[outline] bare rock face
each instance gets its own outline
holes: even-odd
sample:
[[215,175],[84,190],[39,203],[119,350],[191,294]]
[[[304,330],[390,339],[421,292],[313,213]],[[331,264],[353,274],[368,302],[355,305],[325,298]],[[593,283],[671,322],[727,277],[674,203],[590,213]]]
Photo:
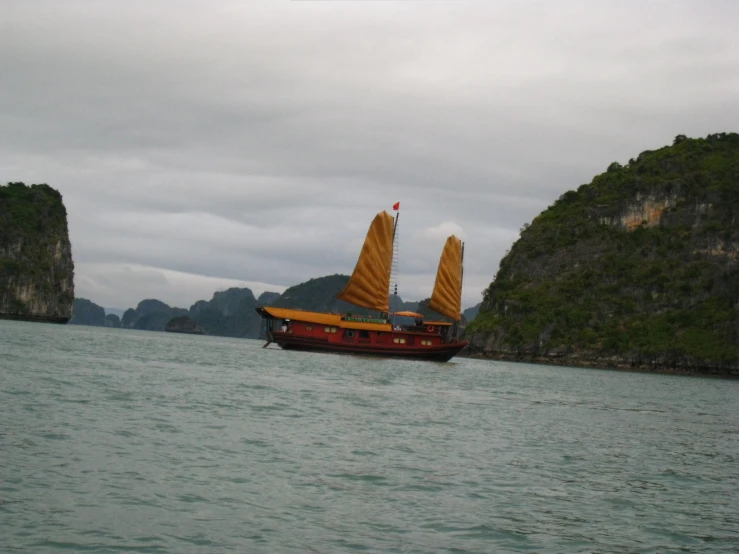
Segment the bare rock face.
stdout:
[[22,183],[11,183],[0,187],[0,318],[61,323],[66,323],[72,316],[74,293],[74,268],[68,232],[66,211],[59,192],[44,184],[27,186]]
[[470,343],[467,353],[501,359],[601,367],[616,367],[681,372],[739,375],[739,142],[739,134],[722,132],[699,140],[678,136],[673,145],[643,153],[623,167],[615,162],[592,182],[566,193],[521,230],[520,237],[500,263],[500,269],[486,293],[478,316],[465,331]]

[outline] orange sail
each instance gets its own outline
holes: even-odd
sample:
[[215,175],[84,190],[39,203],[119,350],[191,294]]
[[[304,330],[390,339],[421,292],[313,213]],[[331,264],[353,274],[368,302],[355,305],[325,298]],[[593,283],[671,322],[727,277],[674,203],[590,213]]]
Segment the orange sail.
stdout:
[[355,305],[383,312],[389,312],[389,286],[393,253],[394,218],[388,213],[383,211],[376,216],[371,224],[356,266],[349,281],[337,298]]
[[440,259],[435,283],[431,299],[429,303],[429,308],[456,321],[461,319],[462,270],[462,241],[452,234],[447,240]]

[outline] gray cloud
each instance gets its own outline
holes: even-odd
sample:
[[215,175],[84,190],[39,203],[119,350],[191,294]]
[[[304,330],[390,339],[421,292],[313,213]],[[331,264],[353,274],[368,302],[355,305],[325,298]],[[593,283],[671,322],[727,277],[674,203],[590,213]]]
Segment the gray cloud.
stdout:
[[623,161],[669,142],[679,133],[697,136],[738,128],[739,42],[733,27],[739,16],[739,5],[729,1],[589,1],[305,2],[130,2],[52,1],[4,2],[0,24],[0,179],[50,183],[61,191],[67,204],[77,272],[77,293],[109,306],[125,307],[152,295],[185,306],[221,287],[248,282],[258,292],[353,268],[367,226],[375,213],[401,200],[401,296],[418,299],[429,294],[443,239],[428,239],[439,225],[462,230],[466,240],[465,304],[475,303],[522,226],[565,191],[588,181],[614,160]]

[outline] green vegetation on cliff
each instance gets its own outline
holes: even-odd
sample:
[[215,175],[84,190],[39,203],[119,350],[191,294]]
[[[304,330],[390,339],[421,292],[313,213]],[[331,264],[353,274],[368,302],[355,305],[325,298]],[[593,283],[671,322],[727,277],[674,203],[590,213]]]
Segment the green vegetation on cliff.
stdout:
[[204,329],[198,323],[198,322],[186,315],[181,315],[170,319],[166,326],[165,331],[168,332],[190,334],[196,334],[200,335],[205,333]]
[[66,322],[72,315],[74,269],[67,227],[67,214],[59,192],[44,184],[27,186],[22,183],[10,183],[0,187],[0,317],[59,322]]
[[198,301],[189,309],[189,315],[201,325],[207,334],[235,337],[250,338],[255,338],[259,336],[260,326],[260,318],[255,310],[256,300],[252,291],[247,288],[231,288],[224,291],[215,292],[211,301]]
[[[337,296],[343,289],[349,281],[349,275],[336,274],[309,280],[289,288],[271,304],[276,307],[287,308],[292,308],[311,311],[340,313],[342,314],[351,313],[355,315],[379,315],[379,313],[368,309],[356,306],[338,299]],[[419,302],[405,302],[398,295],[390,295],[389,302],[391,312],[398,311],[415,311],[419,309]],[[440,319],[440,315],[430,311],[430,318]]]
[[104,308],[85,298],[75,298],[73,305],[73,315],[68,324],[95,326],[104,326],[106,322],[106,316]]
[[336,297],[349,281],[349,276],[338,274],[315,278],[288,288],[272,305],[276,307],[287,308],[294,308],[311,311],[345,313],[350,312],[358,314],[368,313],[367,310],[337,299]]
[[[101,325],[152,331],[179,330],[188,326],[191,320],[203,334],[247,338],[259,338],[261,331],[261,318],[254,308],[258,306],[272,305],[303,310],[363,314],[368,311],[336,299],[336,295],[343,289],[349,278],[343,274],[312,279],[290,288],[282,294],[266,291],[257,299],[249,288],[236,288],[215,292],[210,301],[201,300],[195,303],[187,310],[172,307],[156,299],[142,300],[135,309],[127,309],[120,320],[112,314],[105,315],[103,308],[85,299],[75,299],[75,316],[71,323],[90,325]],[[419,310],[419,302],[403,302],[399,296],[393,296],[390,303],[394,310]],[[427,309],[423,304],[422,313],[428,312],[431,319],[440,319],[439,315]]]
[[152,331],[164,331],[169,320],[174,317],[182,315],[187,315],[188,311],[182,308],[171,307],[165,303],[156,299],[145,299],[140,302],[135,309],[126,310],[121,321],[121,327]]
[[104,326],[107,327],[119,328],[121,325],[120,318],[115,314],[109,313],[111,314],[106,314],[104,322]]
[[617,365],[722,371],[739,363],[739,175],[739,135],[721,133],[700,140],[678,136],[672,146],[645,152],[624,166],[614,162],[607,171],[576,190],[568,192],[521,230],[520,238],[501,262],[499,272],[487,291],[479,314],[467,329],[472,352],[505,358],[571,361],[597,365]]
[[265,306],[273,304],[277,299],[281,296],[280,293],[275,292],[265,291],[257,298],[257,306]]

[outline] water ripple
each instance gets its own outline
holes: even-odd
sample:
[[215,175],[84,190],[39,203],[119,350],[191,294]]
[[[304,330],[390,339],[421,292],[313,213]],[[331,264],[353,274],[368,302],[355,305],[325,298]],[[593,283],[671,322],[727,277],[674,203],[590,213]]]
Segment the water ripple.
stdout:
[[0,552],[230,552],[547,552],[650,553],[739,551],[737,485],[739,477],[739,382],[659,375],[460,360],[444,364],[283,352],[254,341],[0,321]]

